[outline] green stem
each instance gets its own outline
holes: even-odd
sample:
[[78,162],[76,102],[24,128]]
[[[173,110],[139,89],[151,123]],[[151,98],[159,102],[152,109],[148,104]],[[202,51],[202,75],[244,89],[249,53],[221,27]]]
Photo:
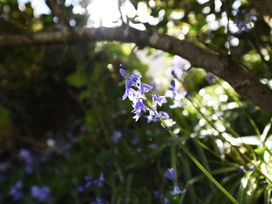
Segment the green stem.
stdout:
[[[239,203],[224,187],[210,174],[200,162],[196,159],[194,155],[190,153],[190,151],[186,148],[182,142],[178,140],[179,143],[178,143],[180,147],[183,151],[195,164],[204,174],[224,195],[233,203],[235,204],[239,204]],[[159,117],[162,124],[166,129],[171,136],[176,139],[177,139],[176,135],[173,132],[167,125],[164,120],[160,117]]]

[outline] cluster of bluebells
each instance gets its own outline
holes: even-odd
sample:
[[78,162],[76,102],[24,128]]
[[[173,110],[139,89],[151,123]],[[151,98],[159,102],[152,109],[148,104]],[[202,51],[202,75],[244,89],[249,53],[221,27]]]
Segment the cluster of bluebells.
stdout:
[[154,196],[155,198],[160,200],[162,202],[160,203],[166,204],[170,204],[170,203],[169,199],[165,196],[159,191],[154,191]]
[[239,9],[237,13],[237,16],[234,22],[238,29],[240,33],[245,31],[245,32],[249,31],[252,27],[252,23],[257,20],[257,17],[253,11],[247,11],[243,9]]
[[119,141],[122,137],[122,133],[120,131],[116,130],[112,132],[112,137],[111,138],[114,143],[118,143]]
[[171,192],[172,195],[175,196],[183,193],[185,191],[181,191],[178,185],[177,186],[177,181],[175,179],[175,173],[173,168],[169,168],[171,169],[166,169],[168,170],[164,173],[164,177],[168,179],[172,182],[173,182],[174,186],[173,184],[173,190]]
[[161,117],[165,122],[168,127],[173,126],[175,123],[169,116],[167,112],[162,111],[158,111],[158,106],[161,107],[164,103],[168,102],[167,101],[165,96],[161,96],[157,94],[152,95],[152,107],[148,107],[146,104],[147,102],[146,93],[152,90],[153,88],[152,86],[141,82],[141,75],[138,73],[133,73],[131,76],[127,75],[126,71],[124,69],[120,69],[120,75],[126,79],[125,92],[122,98],[124,101],[127,97],[132,103],[132,107],[133,107],[132,113],[136,114],[133,117],[137,122],[141,116],[145,117],[147,119],[147,123],[154,122],[158,122]]
[[[82,193],[87,192],[92,188],[96,188],[97,187],[102,188],[104,185],[105,181],[104,172],[100,173],[100,174],[98,179],[94,179],[92,176],[88,175],[87,174],[84,178],[85,182],[82,184],[78,186],[77,186],[76,190],[78,193]],[[104,199],[97,197],[95,201],[91,201],[89,204],[103,204],[107,203]]]
[[171,82],[170,86],[167,90],[166,89],[165,96],[171,98],[173,100],[173,104],[169,106],[172,109],[181,107],[185,104],[180,101],[188,95],[189,94],[185,91],[181,91],[176,85],[176,81],[173,79]]
[[45,186],[41,186],[33,185],[31,188],[31,193],[32,197],[39,201],[40,202],[44,202],[48,201],[48,200],[50,196],[50,189],[49,187],[44,185]]
[[178,83],[181,79],[184,73],[185,72],[189,70],[191,66],[189,62],[179,56],[175,56],[173,57],[171,73],[172,79],[170,85],[170,87],[166,90],[165,95],[167,98],[171,98],[173,100],[173,104],[169,106],[171,109],[183,107],[184,105],[185,104],[181,101],[188,95],[188,92],[181,89]]
[[24,148],[20,150],[19,155],[24,161],[25,163],[25,167],[24,169],[27,174],[32,174],[33,172],[34,159],[31,153],[26,149]]
[[[50,188],[47,186],[41,186],[33,185],[30,190],[31,194],[31,196],[35,199],[40,202],[44,202],[48,201],[48,200],[50,196]],[[9,194],[11,197],[13,201],[18,201],[22,199],[23,195],[23,182],[21,181],[17,181],[10,189]]]
[[77,187],[76,190],[76,191],[80,193],[84,192],[88,190],[93,186],[94,187],[103,187],[103,186],[105,182],[105,180],[104,173],[100,173],[99,177],[98,179],[94,179],[89,175],[85,176],[84,178],[85,182]]
[[22,198],[23,194],[22,190],[23,186],[23,185],[22,181],[17,181],[10,189],[9,193],[13,201],[18,201]]

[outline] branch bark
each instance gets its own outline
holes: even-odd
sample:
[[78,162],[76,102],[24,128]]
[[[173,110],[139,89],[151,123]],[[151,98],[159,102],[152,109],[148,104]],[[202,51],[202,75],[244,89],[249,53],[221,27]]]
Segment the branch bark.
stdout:
[[143,46],[147,46],[181,56],[191,62],[192,66],[200,67],[214,74],[228,82],[241,96],[252,101],[262,109],[266,113],[272,116],[271,99],[272,101],[272,90],[260,83],[258,79],[255,77],[242,66],[234,61],[228,56],[222,55],[210,49],[201,46],[186,40],[181,40],[167,35],[163,35],[152,31],[142,31],[126,26],[120,26],[122,27],[110,28],[87,28],[75,29],[72,31],[55,31],[36,33],[29,35],[8,35],[0,36],[0,47],[13,47],[31,45],[44,45],[62,43],[72,43],[92,41],[99,41],[103,40],[110,41],[115,41],[133,43]]
[[257,12],[261,14],[263,16],[267,16],[272,17],[272,0],[252,0],[251,2],[254,7],[256,8]]

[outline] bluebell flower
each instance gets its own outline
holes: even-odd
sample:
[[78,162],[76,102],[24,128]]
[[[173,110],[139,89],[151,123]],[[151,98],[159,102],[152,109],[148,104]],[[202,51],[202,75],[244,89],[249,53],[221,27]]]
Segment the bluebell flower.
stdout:
[[92,182],[91,181],[87,181],[84,186],[85,189],[88,190],[89,190],[92,185]]
[[44,202],[48,200],[50,195],[50,189],[46,186],[39,186],[41,187],[34,185],[31,188],[31,193],[32,197],[37,199],[40,202]]
[[171,73],[174,78],[179,78],[177,79],[181,78],[181,77],[185,70],[186,71],[190,66],[188,61],[187,61],[183,58],[179,56],[175,55],[173,58],[172,63],[172,69]]
[[149,148],[153,150],[157,149],[158,145],[154,143],[153,143],[149,145]]
[[85,191],[85,189],[83,185],[78,185],[80,186],[77,186],[75,190],[76,192],[81,193]]
[[168,198],[166,197],[164,197],[163,202],[163,204],[170,204],[170,202]]
[[113,131],[112,136],[112,138],[111,136],[112,140],[114,143],[118,143],[122,136],[122,133],[119,131]]
[[24,169],[24,171],[28,174],[32,174],[33,172],[33,166],[31,165],[26,165]]
[[25,161],[26,162],[29,164],[33,162],[33,158],[30,152],[26,149],[21,149],[19,154]]
[[147,108],[145,104],[144,104],[142,99],[138,100],[137,100],[135,104],[133,105],[133,109],[134,108],[132,112],[136,114],[138,114],[146,112]]
[[165,93],[165,96],[169,98],[173,99],[173,105],[168,106],[172,109],[182,107],[184,105],[181,100],[187,96],[187,92],[185,91],[181,91],[176,85],[176,84],[175,80],[172,80],[171,83],[170,87],[168,89]]
[[171,194],[175,196],[183,193],[185,191],[181,191],[179,187],[176,185],[174,185],[173,190],[172,189]]
[[84,178],[87,182],[88,181],[92,180],[92,177],[89,175],[85,175],[87,176],[84,176]]
[[[166,98],[167,97],[156,94],[152,97],[152,108],[145,105],[145,99],[146,101],[145,93],[150,91],[153,87],[147,84],[141,83],[140,77],[141,78],[140,74],[133,74],[129,77],[125,71],[126,70],[120,69],[120,75],[123,76],[126,80],[126,89],[124,94],[122,98],[123,100],[127,98],[132,102],[133,111],[132,109],[132,113],[136,114],[133,117],[137,122],[141,116],[143,116],[147,118],[147,123],[153,122],[157,122],[161,113],[157,113],[157,106],[161,107],[162,105],[163,104],[167,102]],[[172,119],[170,119],[168,115],[167,119],[165,116],[161,118],[166,119],[166,124],[170,126],[174,125],[175,123]]]
[[175,176],[174,169],[172,168],[168,169],[167,170],[163,175],[165,175],[163,176],[170,180],[173,181],[175,180]]
[[147,123],[149,123],[153,121],[153,122],[157,122],[159,120],[158,113],[152,110],[150,110],[149,113],[150,114],[146,116],[147,120]]
[[252,23],[257,20],[257,18],[256,14],[252,11],[247,11],[243,9],[238,9],[238,13],[236,19],[235,18],[234,22],[238,29],[238,33],[240,33],[244,31],[246,32],[250,30],[252,27]]
[[139,91],[141,95],[143,95],[147,92],[148,92],[153,89],[153,86],[143,83],[141,83],[140,86]]
[[105,204],[106,203],[103,199],[99,198],[96,198],[96,201],[91,202],[88,204]]
[[160,199],[164,198],[163,197],[162,193],[159,191],[154,191],[154,193],[153,193],[155,198]]
[[167,103],[166,97],[165,96],[161,96],[157,94],[155,94],[154,96],[153,94],[153,99],[152,103],[154,110],[157,110],[157,106],[158,104],[161,108],[162,104]]
[[100,173],[99,178],[98,179],[94,181],[94,184],[99,187],[103,187],[105,180],[104,173]]
[[131,94],[133,95],[134,93],[132,87],[134,87],[139,88],[139,87],[141,84],[141,78],[140,80],[141,76],[138,74],[133,74],[130,76],[128,76],[126,72],[124,71],[126,70],[120,69],[119,71],[121,76],[125,78],[126,79],[125,92],[123,96],[122,95],[122,100],[124,100]]
[[21,199],[23,195],[22,191],[23,185],[24,184],[20,181],[17,181],[10,189],[9,194],[11,195],[12,199],[12,200],[17,201]]
[[126,71],[124,69],[120,69],[119,72],[122,77],[126,78],[127,76]]
[[214,82],[214,75],[212,73],[208,72],[205,78],[206,80],[209,84],[213,84]]

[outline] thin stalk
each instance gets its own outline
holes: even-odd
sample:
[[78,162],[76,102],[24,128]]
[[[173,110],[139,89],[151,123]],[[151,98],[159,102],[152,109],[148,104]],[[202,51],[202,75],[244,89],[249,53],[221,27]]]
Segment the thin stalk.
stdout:
[[[224,187],[210,174],[202,164],[198,161],[194,155],[190,153],[190,152],[184,145],[183,143],[178,140],[177,140],[179,145],[179,146],[183,151],[195,164],[204,174],[224,195],[233,203],[235,204],[239,204],[239,203]],[[173,133],[173,132],[167,125],[164,120],[160,117],[159,117],[162,124],[166,129],[169,134],[174,138],[177,139],[177,136]]]
[[[251,161],[251,159],[246,155],[241,153],[239,150],[223,137],[222,133],[218,130],[214,124],[209,121],[209,120],[200,110],[189,98],[186,98],[192,105],[196,110],[208,123],[212,128],[218,132],[221,139],[230,144],[236,152],[237,153],[248,163],[252,164],[259,173],[265,177],[270,185],[272,185],[272,181],[267,175],[263,173],[258,165]],[[249,145],[246,145],[246,147],[252,149]]]

